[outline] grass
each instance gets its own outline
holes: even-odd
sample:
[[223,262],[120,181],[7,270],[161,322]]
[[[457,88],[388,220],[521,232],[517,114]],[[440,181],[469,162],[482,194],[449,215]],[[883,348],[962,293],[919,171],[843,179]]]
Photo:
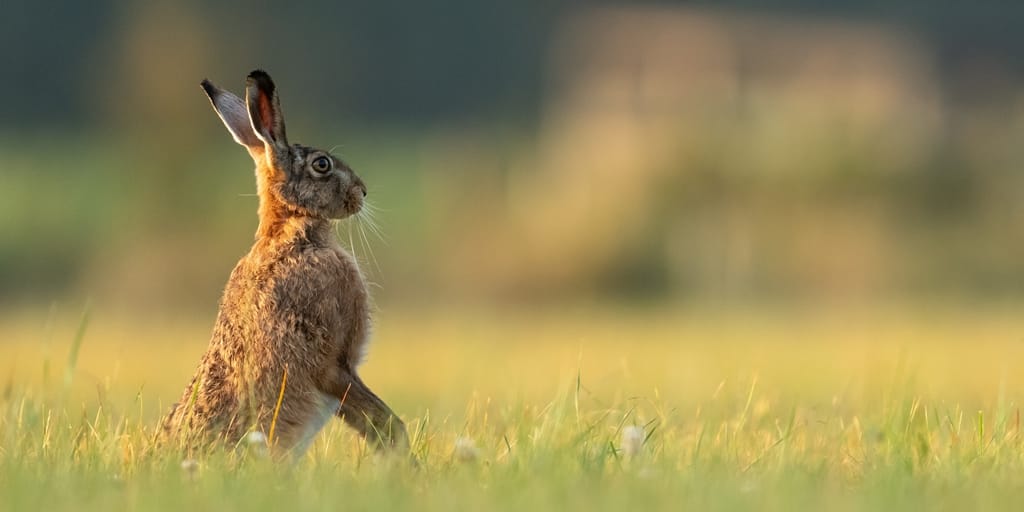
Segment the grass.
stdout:
[[[829,310],[564,308],[542,312],[453,308],[442,310],[383,308],[371,357],[364,367],[364,379],[408,421],[417,467],[374,453],[339,422],[332,422],[305,457],[293,464],[275,464],[250,447],[215,453],[184,464],[180,454],[150,450],[149,440],[159,416],[180,393],[204,345],[206,321],[116,318],[96,304],[88,315],[9,315],[0,325],[0,370],[9,376],[0,396],[0,510],[320,510],[328,508],[391,510],[633,510],[652,509],[745,510],[1010,509],[1024,490],[1024,448],[1019,407],[1024,324],[1012,308],[960,309],[951,307]],[[63,354],[70,354],[65,368],[50,368]]]

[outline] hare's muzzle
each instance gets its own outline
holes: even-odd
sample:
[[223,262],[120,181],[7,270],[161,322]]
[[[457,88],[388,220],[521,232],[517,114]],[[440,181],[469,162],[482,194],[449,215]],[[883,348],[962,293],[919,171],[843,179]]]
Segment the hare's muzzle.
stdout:
[[353,185],[352,190],[354,194],[356,193],[361,194],[361,197],[367,197],[367,189],[363,181],[357,176]]

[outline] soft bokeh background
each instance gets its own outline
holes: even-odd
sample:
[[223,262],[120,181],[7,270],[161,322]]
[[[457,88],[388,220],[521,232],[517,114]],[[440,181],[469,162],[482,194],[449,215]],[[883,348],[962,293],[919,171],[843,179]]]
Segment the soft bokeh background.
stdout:
[[[460,407],[475,389],[527,390],[517,376],[527,367],[542,376],[532,387],[574,379],[576,365],[602,364],[597,375],[642,375],[644,392],[711,395],[719,381],[761,373],[799,380],[802,371],[838,380],[822,394],[844,387],[842,378],[897,358],[901,342],[927,347],[939,335],[946,351],[932,359],[920,351],[926,377],[969,371],[992,389],[1013,370],[988,371],[1020,343],[1013,308],[1024,294],[1024,4],[990,6],[945,0],[893,2],[728,1],[702,2],[306,2],[290,5],[187,1],[47,3],[5,0],[0,18],[0,338],[0,375],[15,383],[32,382],[42,359],[67,357],[47,343],[68,343],[83,310],[91,315],[82,355],[90,385],[114,379],[163,403],[175,398],[204,344],[227,273],[250,245],[257,218],[251,161],[223,129],[197,85],[203,77],[238,92],[249,69],[265,68],[277,79],[292,140],[336,149],[368,182],[382,239],[344,222],[338,229],[378,286],[380,335],[368,368],[415,414],[423,402]],[[829,342],[844,348],[817,360],[790,359],[773,370],[764,368],[764,354],[798,354]],[[435,368],[435,386],[416,389],[407,376],[426,360]],[[886,349],[859,360],[857,354],[881,340]],[[988,350],[968,351],[980,339]]]

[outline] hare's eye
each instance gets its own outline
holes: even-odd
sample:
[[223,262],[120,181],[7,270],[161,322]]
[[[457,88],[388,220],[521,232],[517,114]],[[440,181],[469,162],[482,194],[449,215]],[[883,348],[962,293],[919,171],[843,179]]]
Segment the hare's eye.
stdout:
[[317,158],[312,162],[311,166],[314,171],[321,173],[325,173],[331,169],[331,160],[326,157],[322,156]]

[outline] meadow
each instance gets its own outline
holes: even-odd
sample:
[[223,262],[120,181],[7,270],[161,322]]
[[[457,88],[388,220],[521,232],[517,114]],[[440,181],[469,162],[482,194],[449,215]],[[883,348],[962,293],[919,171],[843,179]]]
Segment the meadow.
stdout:
[[271,462],[257,443],[188,458],[176,452],[151,449],[150,437],[161,414],[180,393],[205,345],[211,318],[122,318],[100,306],[65,305],[6,314],[0,334],[0,510],[322,510],[328,508],[391,510],[633,510],[652,509],[745,510],[1010,509],[1024,490],[1024,460],[1019,409],[1024,383],[1016,364],[1024,353],[1024,323],[1015,304],[966,307],[962,304],[785,307],[572,305],[527,308],[450,304],[431,308],[382,305],[364,379],[407,420],[415,462],[376,454],[339,421],[332,422],[305,456],[292,463]]
[[[387,3],[315,1],[285,8],[222,2],[67,2],[58,10],[42,2],[21,2],[0,16],[0,59],[12,79],[0,82],[0,200],[0,512],[122,510],[695,510],[1013,510],[1024,495],[1024,438],[1021,431],[1024,347],[1024,172],[1024,7],[933,0],[926,11],[893,2],[608,2]],[[302,459],[273,461],[259,439],[214,452],[185,454],[153,445],[154,428],[189,380],[208,339],[219,295],[233,265],[252,243],[257,207],[252,161],[224,130],[198,85],[204,77],[238,94],[257,66],[274,74],[292,142],[327,148],[353,167],[369,188],[363,217],[340,222],[337,233],[374,286],[376,332],[362,376],[411,429],[411,457],[377,454],[339,421],[331,422]]]

